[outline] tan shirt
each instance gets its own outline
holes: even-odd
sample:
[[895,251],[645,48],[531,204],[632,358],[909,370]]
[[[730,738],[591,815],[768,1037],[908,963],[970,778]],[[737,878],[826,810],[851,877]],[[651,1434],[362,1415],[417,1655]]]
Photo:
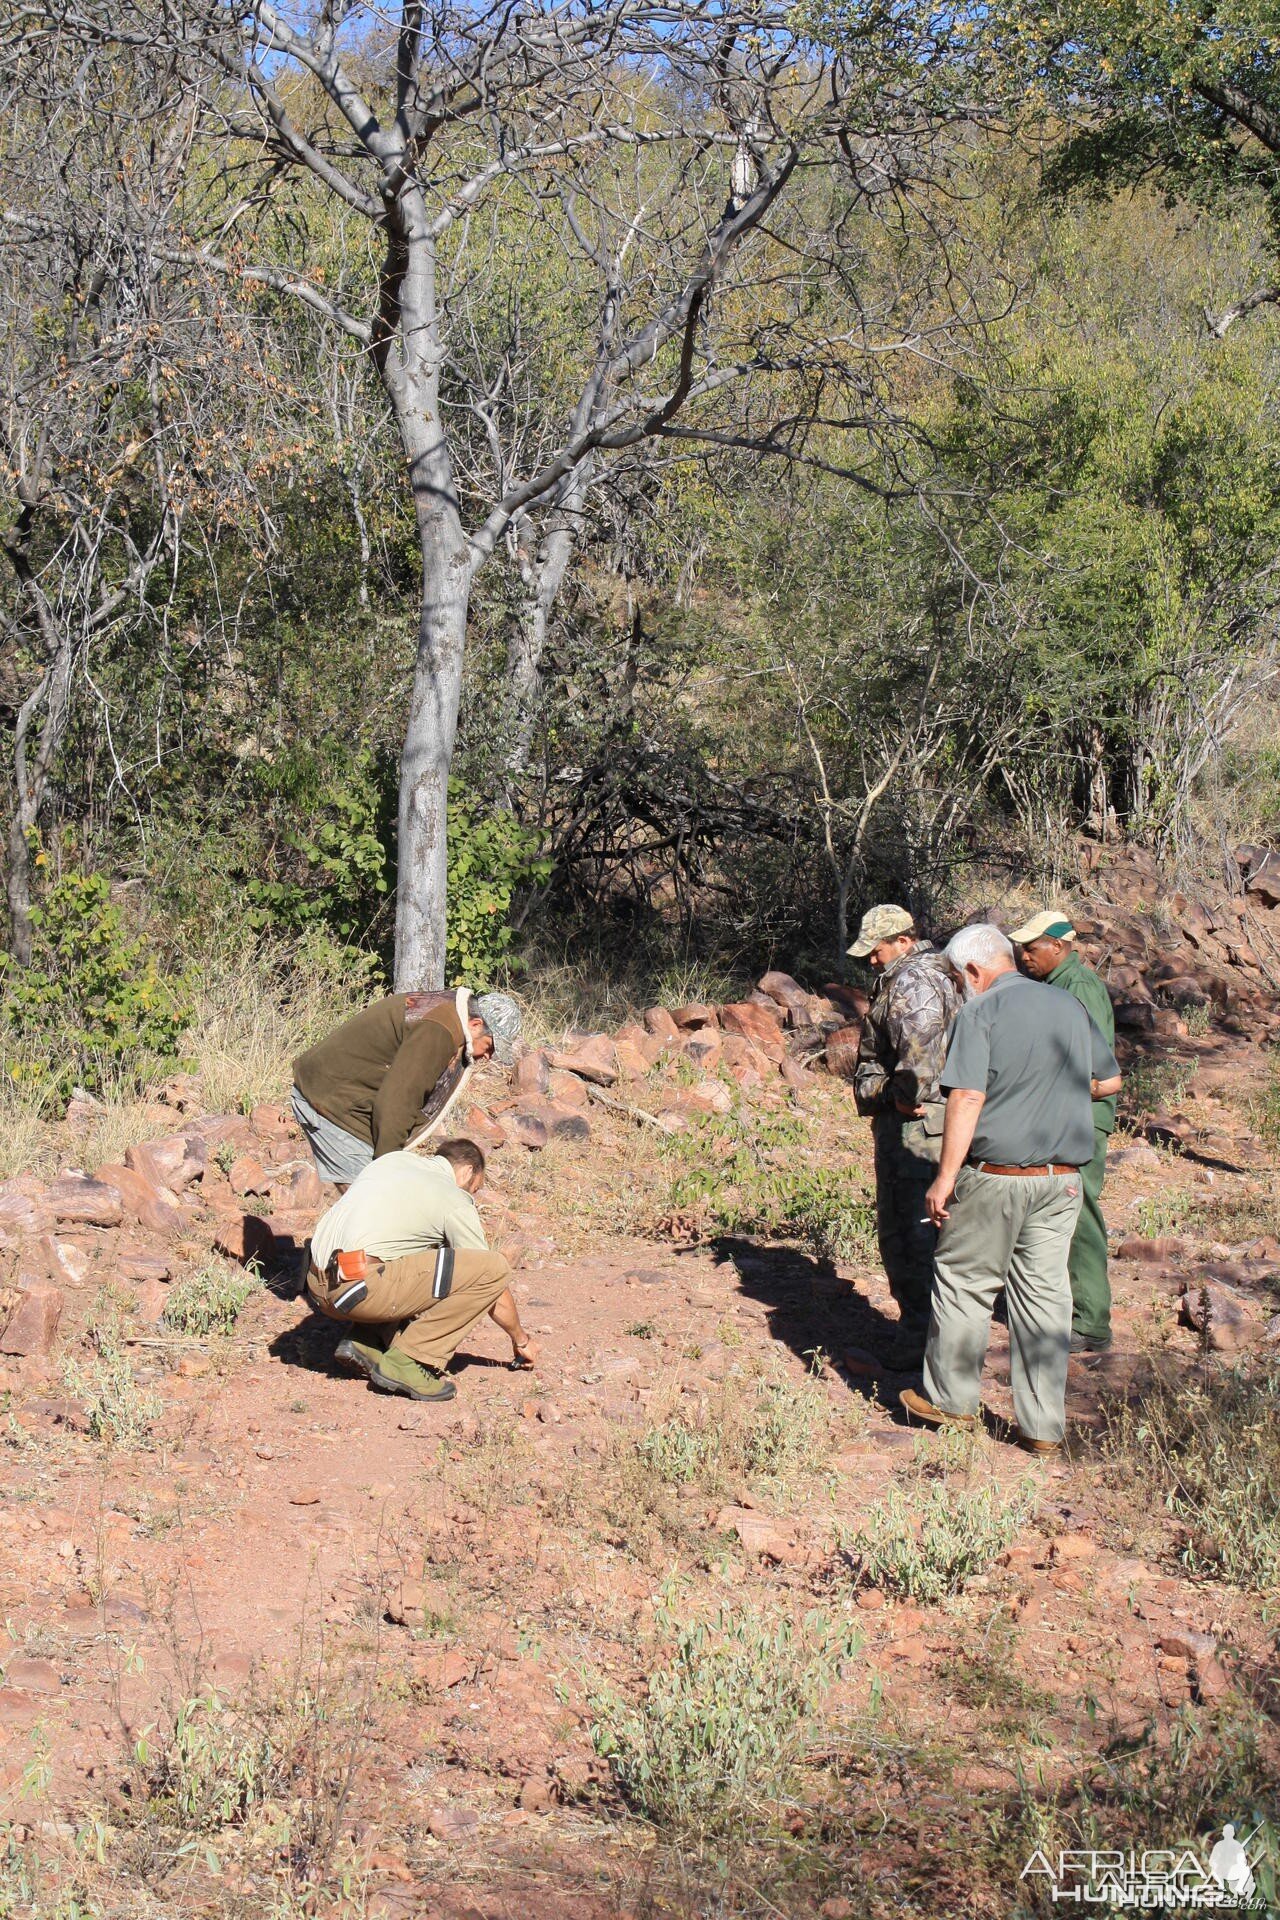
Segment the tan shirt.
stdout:
[[323,1271],[335,1252],[361,1250],[381,1260],[391,1260],[445,1246],[483,1251],[488,1247],[473,1197],[459,1188],[451,1163],[444,1159],[400,1150],[382,1155],[363,1170],[339,1199],[318,1221],[311,1238],[313,1261]]

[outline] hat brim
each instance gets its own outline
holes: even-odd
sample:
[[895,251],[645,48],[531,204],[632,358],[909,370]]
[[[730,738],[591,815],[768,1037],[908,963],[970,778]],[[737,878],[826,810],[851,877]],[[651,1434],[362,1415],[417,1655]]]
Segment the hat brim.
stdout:
[[846,950],[850,957],[860,959],[866,957],[879,942],[874,940],[867,942],[856,942]]

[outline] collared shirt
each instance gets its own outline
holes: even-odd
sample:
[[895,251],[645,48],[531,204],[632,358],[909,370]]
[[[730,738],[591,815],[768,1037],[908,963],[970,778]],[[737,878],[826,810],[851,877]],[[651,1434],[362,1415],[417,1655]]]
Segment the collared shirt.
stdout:
[[1095,1154],[1090,1079],[1109,1079],[1120,1071],[1113,1053],[1080,1002],[1060,989],[1036,982],[1011,971],[998,976],[990,989],[963,1004],[956,1019],[940,1084],[948,1091],[963,1089],[985,1094],[970,1152],[973,1159],[1014,1166],[1053,1164],[1086,1165]]
[[319,1220],[311,1236],[312,1258],[322,1271],[335,1252],[360,1250],[384,1261],[445,1246],[483,1250],[488,1246],[474,1200],[458,1186],[452,1164],[438,1155],[426,1156],[398,1150],[379,1157],[361,1171],[347,1190]]
[[[1114,1011],[1108,991],[1100,976],[1073,950],[1047,977],[1045,983],[1069,993],[1083,1005],[1109,1046],[1114,1050],[1115,1030]],[[1109,1134],[1114,1130],[1118,1097],[1114,1096],[1093,1103],[1093,1117],[1095,1130]]]
[[413,1018],[413,1002],[423,996],[391,995],[358,1013],[294,1062],[294,1080],[301,1093],[319,1113],[373,1148],[376,1158],[401,1149],[423,1124],[423,1107],[447,1070],[466,1050],[467,1031],[456,1001],[445,997],[422,1017]]

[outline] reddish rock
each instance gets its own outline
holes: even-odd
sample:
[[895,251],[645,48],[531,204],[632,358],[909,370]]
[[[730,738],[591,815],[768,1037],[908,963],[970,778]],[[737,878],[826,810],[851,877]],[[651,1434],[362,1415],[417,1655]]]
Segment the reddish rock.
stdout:
[[870,997],[866,990],[843,983],[827,982],[821,989],[823,995],[839,1010],[844,1014],[850,1024],[863,1021],[869,1009]]
[[652,1063],[642,1048],[631,1041],[619,1038],[615,1042],[615,1058],[620,1078],[627,1081],[637,1081],[646,1078]]
[[313,1487],[301,1487],[288,1495],[289,1504],[299,1507],[308,1507],[318,1505],[321,1499],[320,1491]]
[[722,1010],[722,1023],[727,1030],[740,1035],[748,1040],[776,1064],[780,1063],[785,1054],[785,1045],[776,1010],[771,1013],[745,1002],[727,1004]]
[[660,1007],[653,1007],[646,1010],[643,1015],[643,1024],[648,1034],[661,1040],[673,1040],[678,1036],[679,1030],[669,1011]]
[[271,1189],[271,1196],[274,1207],[284,1211],[317,1213],[324,1207],[324,1191],[319,1175],[313,1163],[309,1160],[297,1162],[276,1172]]
[[171,1279],[174,1267],[174,1260],[169,1254],[154,1253],[127,1242],[115,1242],[112,1247],[112,1269],[117,1278],[139,1284],[163,1282]]
[[517,1109],[507,1116],[505,1124],[510,1138],[531,1151],[536,1151],[545,1147],[549,1136],[547,1128],[542,1119],[533,1114]]
[[13,1356],[44,1357],[50,1353],[55,1341],[63,1304],[63,1296],[57,1287],[42,1284],[26,1289],[19,1297],[0,1338],[0,1353]]
[[550,1057],[550,1066],[573,1073],[584,1079],[603,1086],[611,1086],[618,1077],[612,1041],[605,1034],[596,1034],[587,1037],[570,1048],[554,1053]]
[[460,1837],[472,1831],[479,1825],[480,1815],[475,1809],[458,1806],[432,1809],[427,1815],[426,1824],[429,1834],[437,1840],[446,1841]]
[[825,1053],[828,1070],[837,1077],[852,1082],[855,1073],[861,1032],[861,1026],[848,1025],[838,1029],[828,1035]]
[[1216,1655],[1217,1642],[1213,1635],[1183,1628],[1163,1632],[1157,1638],[1157,1647],[1162,1654],[1186,1661],[1204,1661]]
[[530,1775],[522,1781],[517,1797],[517,1803],[520,1808],[529,1812],[546,1812],[553,1803],[553,1796],[551,1783],[546,1776],[536,1776]]
[[791,975],[774,970],[765,973],[758,982],[758,990],[784,1009],[808,1015],[809,995]]
[[35,1241],[24,1253],[24,1263],[29,1260],[35,1263],[44,1277],[64,1286],[79,1288],[88,1284],[92,1276],[92,1259],[87,1249],[72,1240],[46,1235]]
[[664,1113],[703,1115],[724,1114],[731,1110],[733,1102],[729,1088],[720,1081],[705,1079],[692,1086],[677,1086],[664,1091],[661,1106]]
[[529,1098],[523,1101],[513,1118],[522,1122],[532,1121],[544,1129],[544,1139],[553,1138],[578,1144],[586,1142],[591,1136],[591,1126],[585,1115],[575,1107],[548,1099]]
[[682,1053],[691,1063],[705,1070],[713,1069],[719,1062],[722,1052],[721,1036],[716,1029],[704,1028],[693,1031],[684,1043]]
[[458,1648],[432,1655],[414,1666],[415,1677],[432,1692],[447,1691],[473,1678],[476,1670],[476,1659]]
[[1149,1238],[1138,1235],[1129,1235],[1122,1240],[1116,1252],[1116,1258],[1156,1265],[1164,1265],[1182,1258],[1188,1252],[1188,1243],[1180,1237],[1166,1236]]
[[789,1057],[783,1060],[780,1067],[780,1075],[786,1085],[799,1095],[814,1087],[817,1076]]
[[473,1105],[466,1110],[462,1122],[462,1131],[486,1151],[495,1151],[505,1145],[507,1136],[501,1125],[481,1107]]
[[237,1214],[222,1217],[212,1242],[215,1250],[247,1267],[268,1263],[275,1258],[275,1237],[267,1222],[253,1214]]
[[524,1052],[515,1063],[511,1077],[513,1090],[520,1095],[544,1095],[548,1092],[549,1080],[548,1054],[544,1049],[537,1049]]
[[716,1028],[721,1024],[716,1008],[706,1003],[690,1003],[672,1010],[671,1017],[677,1029],[681,1031],[691,1031],[703,1028]]
[[590,1099],[585,1082],[574,1073],[556,1069],[549,1074],[547,1097],[560,1105],[567,1105],[577,1108],[586,1108]]
[[0,1184],[0,1247],[14,1245],[26,1235],[42,1232],[52,1225],[53,1218],[44,1187],[28,1175]]
[[718,1512],[715,1522],[717,1531],[735,1533],[747,1551],[779,1564],[793,1564],[802,1557],[794,1539],[779,1522],[751,1509],[728,1507]]
[[159,1237],[166,1239],[180,1237],[188,1225],[189,1217],[173,1193],[163,1188],[157,1188],[135,1171],[122,1164],[110,1163],[98,1168],[98,1177],[119,1189],[125,1215]]
[[291,1117],[279,1106],[272,1104],[262,1104],[254,1108],[249,1117],[252,1130],[265,1138],[276,1138],[288,1132],[292,1125]]
[[235,1159],[228,1170],[228,1181],[233,1192],[242,1197],[267,1195],[271,1186],[271,1177],[258,1157],[248,1154],[242,1154]]
[[1203,1335],[1214,1352],[1237,1353],[1263,1338],[1263,1325],[1247,1303],[1219,1282],[1197,1278],[1184,1280],[1179,1315],[1181,1322]]
[[57,1221],[108,1228],[119,1225],[123,1215],[122,1195],[118,1185],[101,1177],[91,1178],[82,1174],[62,1174],[48,1189],[48,1203]]
[[129,1147],[125,1155],[125,1164],[155,1187],[178,1192],[202,1176],[206,1168],[208,1152],[205,1142],[198,1136],[179,1133]]
[[6,1663],[4,1675],[7,1685],[29,1693],[54,1694],[59,1692],[61,1684],[59,1672],[50,1660],[39,1658],[16,1658]]

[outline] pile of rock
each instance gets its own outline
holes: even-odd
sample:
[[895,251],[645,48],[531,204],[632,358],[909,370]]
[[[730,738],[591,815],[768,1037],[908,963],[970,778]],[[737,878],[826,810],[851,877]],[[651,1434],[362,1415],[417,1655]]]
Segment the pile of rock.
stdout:
[[1264,849],[1242,848],[1236,853],[1244,884],[1242,892],[1205,888],[1193,893],[1169,888],[1152,855],[1135,848],[1097,865],[1091,877],[1091,910],[1075,918],[1083,949],[1108,984],[1121,1033],[1169,1039],[1187,1038],[1187,1009],[1207,1007],[1227,1030],[1257,1035],[1280,1030],[1280,916],[1273,911],[1280,898],[1280,856]]

